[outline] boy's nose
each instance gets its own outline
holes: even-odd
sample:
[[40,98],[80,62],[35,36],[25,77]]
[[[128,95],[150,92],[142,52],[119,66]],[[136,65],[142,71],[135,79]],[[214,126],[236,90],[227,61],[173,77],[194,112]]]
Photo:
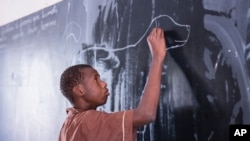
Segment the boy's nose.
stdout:
[[107,83],[105,81],[101,80],[102,87],[106,87],[107,85]]

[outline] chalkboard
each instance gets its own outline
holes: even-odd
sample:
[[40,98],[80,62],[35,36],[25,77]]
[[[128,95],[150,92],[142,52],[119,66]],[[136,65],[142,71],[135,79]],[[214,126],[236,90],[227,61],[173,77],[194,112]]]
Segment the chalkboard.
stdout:
[[134,108],[138,104],[147,76],[150,63],[150,53],[145,39],[153,27],[160,27],[164,29],[168,52],[162,75],[161,98],[155,122],[140,128],[137,133],[137,141],[173,141],[192,140],[201,141],[208,140],[225,141],[229,140],[229,124],[250,124],[250,83],[249,79],[250,71],[250,38],[249,1],[226,0],[222,1],[210,0],[197,1],[193,0],[178,1],[164,0],[118,0],[85,0],[79,1],[65,0],[21,19],[0,27],[0,108],[1,115],[0,126],[0,138],[4,141],[16,140],[23,141],[57,140],[59,131],[66,116],[65,109],[71,106],[61,94],[59,90],[59,79],[62,72],[66,67],[76,64],[83,63],[89,64],[98,70],[102,78],[107,82],[111,94],[106,104],[98,109],[110,112]]

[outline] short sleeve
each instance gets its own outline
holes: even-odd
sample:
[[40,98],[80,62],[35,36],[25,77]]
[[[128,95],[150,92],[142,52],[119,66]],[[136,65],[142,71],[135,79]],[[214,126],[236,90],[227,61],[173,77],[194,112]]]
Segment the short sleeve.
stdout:
[[133,110],[129,110],[131,111],[124,111],[123,115],[122,126],[123,130],[122,128],[123,132],[123,140],[121,141],[133,141],[135,138],[134,134],[136,134],[133,131]]
[[86,112],[80,122],[81,126],[79,129],[84,139],[85,137],[86,141],[102,141],[100,140],[107,141],[133,141],[134,136],[133,129],[133,121],[132,123],[133,117],[133,110],[124,111],[111,113],[101,112],[92,110]]

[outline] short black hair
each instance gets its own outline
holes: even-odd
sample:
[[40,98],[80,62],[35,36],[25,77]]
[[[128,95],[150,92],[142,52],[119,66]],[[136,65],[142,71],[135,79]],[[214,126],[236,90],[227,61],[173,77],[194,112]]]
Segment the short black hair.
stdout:
[[84,79],[83,72],[84,69],[87,68],[93,68],[89,65],[85,64],[78,64],[67,68],[62,74],[60,80],[60,89],[63,95],[68,99],[70,103],[74,105],[73,96],[73,91],[72,91],[75,85],[76,86],[82,80]]

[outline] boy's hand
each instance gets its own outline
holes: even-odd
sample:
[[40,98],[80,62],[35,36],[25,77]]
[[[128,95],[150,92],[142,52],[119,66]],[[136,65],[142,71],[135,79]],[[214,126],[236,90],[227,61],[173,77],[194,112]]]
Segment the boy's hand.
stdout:
[[166,45],[165,40],[164,33],[163,29],[159,28],[153,28],[149,36],[147,37],[147,41],[153,58],[157,58],[164,59],[166,54]]

